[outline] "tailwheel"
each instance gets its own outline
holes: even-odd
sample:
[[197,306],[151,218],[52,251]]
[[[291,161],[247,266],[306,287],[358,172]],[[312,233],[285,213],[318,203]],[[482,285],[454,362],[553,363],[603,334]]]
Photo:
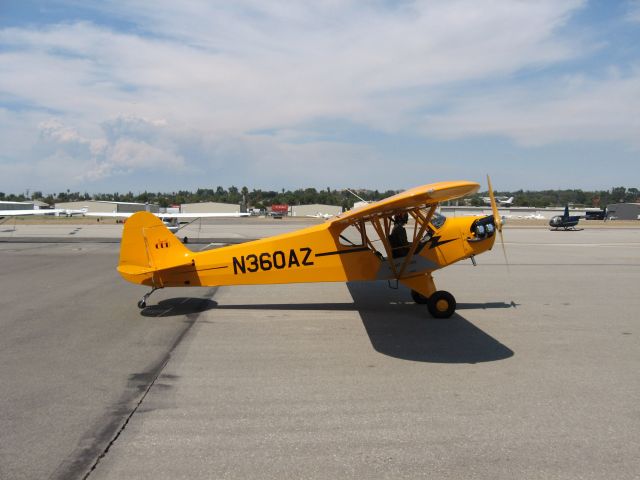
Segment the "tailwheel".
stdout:
[[429,298],[412,289],[411,292],[411,296],[415,303],[420,304],[428,304]]
[[137,304],[138,308],[142,309],[146,308],[147,303],[146,303],[150,295],[158,289],[159,288],[153,287],[151,291],[147,293],[139,300]]
[[446,291],[435,291],[428,299],[427,305],[429,311],[434,318],[448,318],[452,316],[456,308],[456,301],[452,294]]

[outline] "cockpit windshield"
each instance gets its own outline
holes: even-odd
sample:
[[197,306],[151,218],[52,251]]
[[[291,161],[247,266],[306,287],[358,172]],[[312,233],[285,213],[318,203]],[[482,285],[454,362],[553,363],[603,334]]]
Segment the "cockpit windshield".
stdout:
[[446,217],[443,215],[438,213],[434,213],[431,219],[431,224],[432,224],[434,228],[438,229],[442,227],[446,221]]

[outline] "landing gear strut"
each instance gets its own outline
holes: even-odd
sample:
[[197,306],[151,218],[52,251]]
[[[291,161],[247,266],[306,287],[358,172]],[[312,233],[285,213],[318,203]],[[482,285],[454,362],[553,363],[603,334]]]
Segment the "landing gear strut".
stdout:
[[157,290],[159,288],[154,287],[151,291],[147,293],[139,300],[137,304],[138,308],[142,309],[146,308],[146,302],[147,300],[153,292]]
[[411,292],[411,296],[415,303],[420,304],[428,304],[428,302],[429,298],[412,289]]

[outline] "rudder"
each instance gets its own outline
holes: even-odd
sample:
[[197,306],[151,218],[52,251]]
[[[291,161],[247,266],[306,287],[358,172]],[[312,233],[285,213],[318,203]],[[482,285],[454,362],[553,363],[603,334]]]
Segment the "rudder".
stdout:
[[125,222],[121,243],[118,270],[125,279],[134,283],[142,283],[146,284],[153,283],[153,272],[164,269],[182,265],[189,264],[193,253],[184,246],[174,234],[169,231],[158,217],[148,212],[137,212]]

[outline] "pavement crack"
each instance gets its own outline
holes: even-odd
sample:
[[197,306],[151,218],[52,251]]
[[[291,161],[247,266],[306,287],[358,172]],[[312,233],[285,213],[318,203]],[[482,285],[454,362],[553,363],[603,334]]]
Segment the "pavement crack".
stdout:
[[[178,336],[162,359],[150,369],[152,380],[146,388],[144,392],[135,406],[127,416],[121,426],[107,445],[104,450],[97,458],[89,470],[83,478],[83,480],[87,480],[89,477],[98,466],[101,460],[105,458],[109,451],[124,431],[132,418],[138,410],[168,363],[174,351],[186,336],[195,324],[199,316],[205,309],[197,308],[195,313],[187,314],[188,325]],[[200,299],[199,304],[206,304],[215,294],[218,287],[213,287],[207,293],[205,298]]]
[[189,299],[197,302],[193,312],[185,315],[186,319],[185,326],[178,334],[164,354],[142,373],[130,377],[130,381],[138,380],[138,384],[126,389],[114,406],[112,412],[105,415],[97,428],[92,428],[79,440],[79,446],[68,459],[63,462],[49,478],[52,480],[74,478],[88,479],[107,455],[112,447],[125,430],[133,417],[138,411],[170,360],[174,351],[181,343],[196,323],[201,313],[207,310],[207,306],[217,291],[217,287],[213,287],[207,291],[203,298]]
[[[126,428],[134,414],[136,413],[144,401],[147,395],[156,382],[170,358],[170,354],[169,356],[156,374],[152,381],[147,387],[140,399],[136,405],[126,418],[122,425],[113,438],[108,444],[102,453],[97,459],[83,478],[85,480],[90,476],[97,467],[100,462],[108,453],[110,449],[115,443]],[[194,320],[179,338],[182,338],[189,331],[195,322]]]

